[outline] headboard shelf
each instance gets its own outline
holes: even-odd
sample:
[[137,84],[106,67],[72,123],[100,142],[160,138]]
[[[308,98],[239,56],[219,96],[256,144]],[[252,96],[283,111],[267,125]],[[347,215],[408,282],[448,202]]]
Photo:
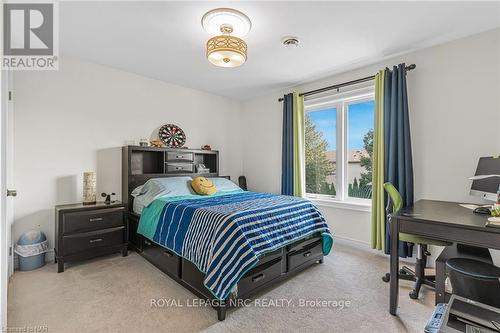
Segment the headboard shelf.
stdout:
[[[133,146],[124,146],[122,149],[122,201],[128,205],[129,212],[132,208],[133,199],[130,194],[138,186],[142,185],[148,180],[154,178],[182,176],[194,176],[215,177],[219,176],[219,152],[215,150],[180,149]],[[209,173],[198,173],[198,165],[203,164],[209,171]]]

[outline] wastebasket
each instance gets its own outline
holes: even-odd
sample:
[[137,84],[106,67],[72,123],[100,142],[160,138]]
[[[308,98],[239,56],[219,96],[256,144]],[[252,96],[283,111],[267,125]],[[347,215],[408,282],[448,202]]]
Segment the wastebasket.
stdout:
[[15,247],[15,251],[19,257],[19,269],[22,271],[28,271],[36,269],[43,266],[45,263],[45,254],[48,249],[48,242],[46,236],[43,232],[36,230],[32,230],[24,233],[19,239]]

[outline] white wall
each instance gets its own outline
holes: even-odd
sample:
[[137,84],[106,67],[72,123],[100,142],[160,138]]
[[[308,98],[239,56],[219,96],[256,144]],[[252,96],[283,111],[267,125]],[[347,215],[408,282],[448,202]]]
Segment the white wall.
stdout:
[[121,147],[129,140],[136,140],[154,135],[161,124],[168,123],[178,124],[187,134],[187,147],[198,148],[205,143],[220,151],[220,175],[230,175],[233,180],[242,174],[242,160],[240,134],[240,103],[210,94],[169,84],[129,73],[73,59],[62,59],[59,71],[35,71],[16,72],[14,78],[15,128],[15,154],[14,158],[15,182],[19,194],[16,200],[13,233],[14,241],[25,231],[40,225],[53,247],[54,219],[54,205],[82,201],[82,172],[92,170],[97,172],[97,192],[116,192],[119,200],[121,192]]
[[[389,59],[383,62],[307,84],[277,92],[241,104],[224,98],[146,78],[129,73],[73,59],[63,59],[58,72],[16,72],[14,79],[15,101],[15,182],[19,195],[16,201],[14,240],[26,230],[40,224],[53,246],[53,205],[81,201],[81,176],[83,171],[96,170],[98,175],[98,191],[121,193],[120,147],[127,141],[151,136],[162,123],[171,122],[178,124],[187,132],[187,145],[195,148],[206,143],[221,151],[221,174],[229,174],[234,179],[245,173],[251,190],[279,193],[281,178],[281,146],[282,104],[276,100],[285,93],[294,90],[305,91],[373,74],[379,69],[402,62],[415,63],[418,68],[408,74],[408,82],[414,158],[416,198],[468,201],[475,201],[468,195],[469,183],[467,177],[473,174],[479,156],[500,154],[500,109],[499,102],[500,84],[500,29]],[[370,213],[320,206],[336,235],[368,244],[370,239]]]
[[[244,135],[243,145],[245,153],[243,157],[244,172],[251,190],[280,192],[282,104],[276,100],[284,94],[293,90],[301,92],[371,75],[383,68],[403,62],[417,65],[416,70],[409,72],[407,76],[414,162],[415,192],[416,199],[422,198],[466,202],[477,201],[468,195],[470,183],[467,178],[473,175],[479,156],[500,155],[500,102],[500,28],[441,45],[389,59],[383,62],[307,84],[257,98],[243,104],[242,118]],[[370,214],[366,212],[346,211],[346,209],[321,207],[336,236],[370,243]]]

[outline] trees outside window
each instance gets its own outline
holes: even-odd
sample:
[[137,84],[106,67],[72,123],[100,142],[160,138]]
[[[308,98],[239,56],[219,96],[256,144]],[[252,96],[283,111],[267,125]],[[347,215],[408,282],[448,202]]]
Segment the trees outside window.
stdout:
[[306,193],[312,193],[330,195],[335,195],[335,186],[333,181],[329,181],[329,177],[333,176],[335,171],[335,166],[333,162],[327,158],[327,151],[328,143],[321,132],[317,130],[308,113],[305,117],[305,160],[306,182]]
[[[342,99],[337,97],[330,102],[323,96],[316,106],[313,101],[306,101],[305,130],[305,182],[306,193],[311,197],[320,196],[326,199],[331,198],[342,201],[350,198],[361,199],[370,199],[372,192],[373,129],[374,125],[374,108],[373,91],[366,90],[362,95],[349,95]],[[337,124],[344,124],[337,128]],[[345,160],[340,160],[341,156]]]

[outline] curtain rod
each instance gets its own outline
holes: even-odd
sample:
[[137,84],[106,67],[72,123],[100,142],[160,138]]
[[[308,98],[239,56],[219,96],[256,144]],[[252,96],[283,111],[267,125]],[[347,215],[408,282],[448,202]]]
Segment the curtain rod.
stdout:
[[[300,93],[299,96],[307,96],[324,92],[331,90],[340,88],[356,84],[373,80],[375,77],[375,75],[371,75],[373,76],[370,76],[354,80],[338,84],[322,88],[310,91],[304,93]],[[408,66],[407,65],[405,70],[410,71],[416,68],[416,64],[412,64]],[[280,102],[284,100],[284,98],[279,98],[278,101]]]

